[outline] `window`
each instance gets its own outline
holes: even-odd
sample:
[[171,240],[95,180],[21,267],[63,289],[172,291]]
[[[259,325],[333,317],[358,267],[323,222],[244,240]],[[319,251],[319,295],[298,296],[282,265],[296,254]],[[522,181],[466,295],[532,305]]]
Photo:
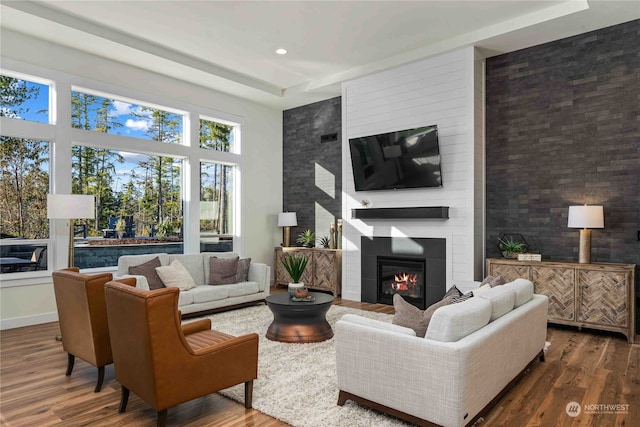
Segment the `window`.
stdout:
[[233,215],[234,200],[233,196],[234,182],[234,166],[217,163],[201,162],[200,167],[200,221],[201,251],[206,252],[211,251],[232,250],[226,248],[232,241],[232,235],[234,230]]
[[17,78],[2,74],[0,77],[0,117],[5,117],[37,122],[44,123],[49,123],[49,86],[31,81]]
[[0,136],[0,206],[1,256],[3,260],[1,273],[10,273],[46,269],[46,256],[42,248],[46,248],[49,235],[49,228],[46,216],[46,198],[49,188],[49,142],[3,136]]
[[133,137],[167,143],[182,144],[183,115],[156,108],[126,102],[78,91],[72,91],[72,127],[75,128]]
[[210,120],[200,119],[200,147],[202,148],[219,151],[228,152],[235,151],[234,143],[236,130],[235,126]]

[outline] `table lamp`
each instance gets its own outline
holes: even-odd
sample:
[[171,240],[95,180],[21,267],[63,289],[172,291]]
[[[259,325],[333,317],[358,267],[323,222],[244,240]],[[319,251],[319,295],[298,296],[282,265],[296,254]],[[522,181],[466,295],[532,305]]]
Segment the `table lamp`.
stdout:
[[579,256],[579,263],[590,263],[591,239],[591,228],[604,228],[604,223],[603,206],[586,205],[582,206],[570,206],[568,216],[568,228],[581,228],[580,233]]
[[278,215],[278,226],[283,228],[283,247],[290,247],[290,230],[292,226],[297,226],[297,218],[295,212],[283,212]]
[[95,196],[91,195],[67,194],[47,194],[47,219],[65,219],[69,220],[69,244],[68,267],[74,267],[74,247],[73,243],[74,233],[74,219],[89,219],[95,217]]

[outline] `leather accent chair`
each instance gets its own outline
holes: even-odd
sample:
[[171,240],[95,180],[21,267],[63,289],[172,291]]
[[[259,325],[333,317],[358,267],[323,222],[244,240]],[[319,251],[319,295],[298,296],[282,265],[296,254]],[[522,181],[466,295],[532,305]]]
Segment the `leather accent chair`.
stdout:
[[[103,273],[92,275],[79,274],[79,269],[75,267],[52,272],[55,296],[62,338],[63,349],[68,353],[67,376],[71,375],[76,357],[98,367],[98,379],[94,392],[100,392],[103,383],[105,366],[113,363],[105,302],[105,284],[112,279],[112,273]],[[128,286],[135,286],[135,279],[119,279]]]
[[245,384],[245,408],[251,408],[252,400],[253,380],[257,378],[258,348],[258,335],[254,333],[238,337],[211,330],[211,319],[203,319],[182,325],[178,306],[179,288],[166,288],[150,291],[132,288],[113,281],[106,284],[106,301],[116,380],[122,385],[119,413],[125,412],[130,390],[158,411],[157,426],[166,426],[168,408],[218,391],[241,383]]

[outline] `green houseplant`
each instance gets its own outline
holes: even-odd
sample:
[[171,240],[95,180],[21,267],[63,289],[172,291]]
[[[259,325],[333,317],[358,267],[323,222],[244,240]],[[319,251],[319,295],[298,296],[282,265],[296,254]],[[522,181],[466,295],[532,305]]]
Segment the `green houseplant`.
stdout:
[[499,241],[499,247],[500,251],[505,258],[517,258],[517,254],[526,252],[528,248],[526,242],[517,241],[512,237],[503,236]]
[[289,285],[288,288],[289,295],[293,297],[296,292],[296,288],[300,290],[304,287],[304,283],[300,282],[302,276],[306,267],[308,261],[308,257],[297,255],[285,255],[281,260],[284,267],[290,276],[292,281]]
[[315,244],[316,240],[315,233],[313,232],[309,229],[308,229],[303,232],[299,234],[297,240],[295,240],[299,243],[302,243],[304,247],[313,247]]

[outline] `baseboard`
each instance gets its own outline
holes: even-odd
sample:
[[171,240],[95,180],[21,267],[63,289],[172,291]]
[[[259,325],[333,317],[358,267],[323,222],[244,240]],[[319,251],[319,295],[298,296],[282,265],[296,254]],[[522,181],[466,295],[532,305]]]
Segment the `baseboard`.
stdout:
[[51,312],[49,313],[39,314],[28,316],[24,316],[0,320],[0,330],[4,330],[47,323],[55,322],[58,321],[58,316],[57,312]]

